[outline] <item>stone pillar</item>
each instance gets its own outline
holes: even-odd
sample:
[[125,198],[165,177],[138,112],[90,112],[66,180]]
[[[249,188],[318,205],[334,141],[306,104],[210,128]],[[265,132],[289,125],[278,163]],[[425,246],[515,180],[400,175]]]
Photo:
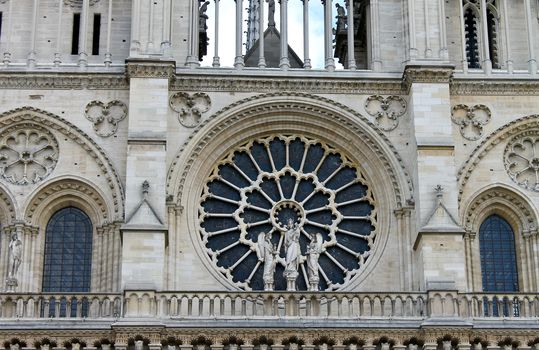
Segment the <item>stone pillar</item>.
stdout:
[[169,81],[175,70],[174,62],[138,60],[130,60],[127,64],[127,70],[130,81],[130,95],[126,187],[126,222],[122,227],[122,288],[140,288],[160,290],[164,288],[165,252],[167,228],[165,223],[166,213],[165,189],[166,179],[166,141],[169,87]]
[[463,232],[458,222],[458,188],[454,155],[453,126],[450,118],[451,112],[449,89],[449,80],[454,70],[451,66],[410,66],[405,67],[404,81],[409,89],[409,108],[411,127],[415,136],[417,167],[414,171],[416,207],[416,226],[419,232],[413,240],[417,266],[423,270],[418,271],[419,288],[424,290],[428,281],[453,282],[458,290],[464,290],[466,286]]

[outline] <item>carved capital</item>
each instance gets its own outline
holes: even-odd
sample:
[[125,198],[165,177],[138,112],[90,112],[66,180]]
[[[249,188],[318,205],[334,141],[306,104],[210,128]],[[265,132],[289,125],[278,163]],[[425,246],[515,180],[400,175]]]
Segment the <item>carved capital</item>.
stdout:
[[175,62],[171,61],[151,60],[127,60],[127,75],[130,79],[133,78],[152,78],[171,79],[175,72]]
[[452,66],[430,66],[414,65],[410,65],[405,68],[402,80],[404,86],[408,91],[413,83],[430,83],[441,84],[445,83],[450,84],[453,73],[454,67]]

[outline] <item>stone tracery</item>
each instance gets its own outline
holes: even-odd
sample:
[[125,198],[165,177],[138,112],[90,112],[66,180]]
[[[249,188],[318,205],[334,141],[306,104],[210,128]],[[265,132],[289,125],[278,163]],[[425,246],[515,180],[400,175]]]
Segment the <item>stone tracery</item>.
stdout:
[[330,146],[317,140],[301,136],[288,136],[278,135],[247,142],[223,158],[214,168],[204,188],[199,213],[201,238],[207,252],[221,273],[238,286],[247,289],[263,289],[263,264],[266,259],[260,259],[261,254],[257,240],[264,233],[271,233],[271,241],[277,251],[275,289],[285,289],[284,280],[287,249],[285,245],[285,233],[296,229],[300,231],[297,288],[306,290],[312,280],[307,272],[307,251],[309,242],[322,236],[319,261],[320,281],[316,289],[335,290],[345,285],[363,265],[374,245],[376,233],[376,214],[374,197],[358,167],[349,158]]
[[539,136],[534,134],[528,135],[526,132],[524,135],[520,135],[511,140],[505,149],[504,158],[505,166],[508,173],[512,180],[522,187],[534,191],[539,192]]

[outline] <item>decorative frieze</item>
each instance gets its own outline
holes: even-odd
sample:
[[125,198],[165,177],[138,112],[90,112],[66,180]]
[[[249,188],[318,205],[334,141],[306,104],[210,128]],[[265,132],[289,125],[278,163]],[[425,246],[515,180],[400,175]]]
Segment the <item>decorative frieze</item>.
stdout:
[[140,60],[127,60],[127,76],[130,78],[155,78],[170,79],[173,77],[175,70],[175,63],[172,61],[162,61]]
[[109,73],[105,74],[95,74],[89,73],[85,74],[71,73],[28,74],[24,73],[15,72],[13,73],[0,73],[0,89],[74,89],[72,90],[88,89],[93,90],[97,89],[104,90],[125,90],[129,88],[128,81],[124,73],[113,74]]
[[430,66],[412,65],[406,66],[403,74],[402,81],[404,87],[407,92],[413,83],[423,83],[450,84],[453,73],[454,67],[452,66]]
[[[83,0],[64,0],[64,3],[69,6],[76,8],[78,8],[82,7]],[[99,2],[101,0],[89,0],[90,7],[91,6],[92,6]]]
[[462,137],[468,140],[473,141],[478,140],[483,134],[483,126],[487,124],[491,119],[491,112],[489,108],[482,104],[471,106],[472,107],[462,104],[452,107],[451,119],[453,123],[459,126]]
[[118,124],[124,119],[126,118],[128,110],[126,104],[118,100],[114,100],[107,103],[99,101],[92,101],[85,107],[85,117],[92,122],[95,133],[102,137],[109,137],[116,134],[118,128]]

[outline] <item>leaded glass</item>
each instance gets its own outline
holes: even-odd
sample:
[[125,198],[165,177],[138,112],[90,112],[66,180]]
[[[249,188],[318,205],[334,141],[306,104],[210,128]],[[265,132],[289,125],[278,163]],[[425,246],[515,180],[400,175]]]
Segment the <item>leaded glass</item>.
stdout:
[[[363,266],[374,248],[377,224],[374,196],[359,168],[345,153],[324,142],[305,136],[280,135],[261,138],[243,144],[223,157],[214,168],[203,190],[199,212],[200,236],[205,249],[215,266],[227,279],[240,288],[258,290],[265,289],[263,274],[265,261],[260,258],[261,233],[268,234],[276,256],[274,290],[286,289],[286,281],[283,276],[286,264],[285,236],[288,222],[299,230],[299,259],[297,289],[302,290],[310,289],[308,274],[308,248],[315,240],[320,243],[321,253],[318,259],[319,282],[313,286],[318,290],[336,290],[345,285]],[[311,260],[311,272],[314,265]]]

